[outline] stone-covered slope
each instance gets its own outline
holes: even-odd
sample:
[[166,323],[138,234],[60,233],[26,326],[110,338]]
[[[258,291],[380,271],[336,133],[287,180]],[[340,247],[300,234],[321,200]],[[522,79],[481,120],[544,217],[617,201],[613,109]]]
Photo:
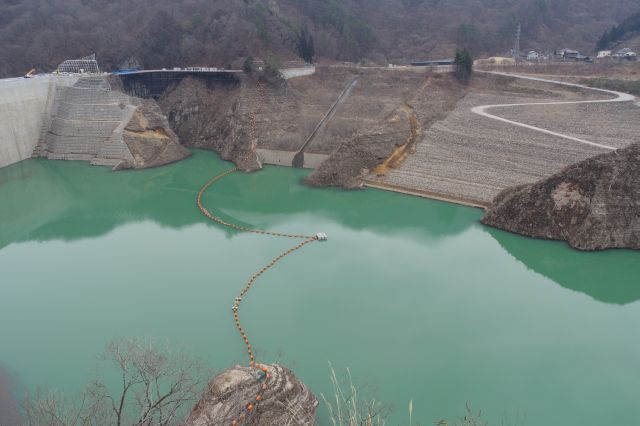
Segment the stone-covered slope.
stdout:
[[189,155],[189,151],[179,145],[178,138],[171,130],[168,122],[153,101],[146,101],[112,90],[106,78],[102,77],[80,78],[72,87],[61,86],[56,88],[50,120],[44,125],[46,129],[32,156],[52,159],[88,161],[92,164],[113,167],[114,169],[154,167],[182,159]]
[[640,249],[640,142],[626,148],[594,157],[570,166],[547,179],[531,184],[506,189],[497,196],[483,218],[481,223],[531,237],[568,241],[571,246],[581,250],[600,250],[610,248],[627,248]]

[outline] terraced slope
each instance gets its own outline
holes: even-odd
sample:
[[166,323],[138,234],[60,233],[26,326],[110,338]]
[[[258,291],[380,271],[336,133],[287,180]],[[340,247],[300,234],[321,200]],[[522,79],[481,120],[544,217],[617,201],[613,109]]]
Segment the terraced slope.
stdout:
[[180,145],[174,132],[170,129],[168,121],[154,101],[140,99],[112,90],[105,77],[80,78],[74,85],[69,87],[57,86],[50,119],[33,155],[50,159],[87,161],[94,165],[109,166],[115,169],[153,167],[179,160],[189,155],[189,151]]
[[88,161],[95,165],[116,166],[122,161],[133,162],[133,157],[122,137],[122,130],[131,118],[135,109],[132,98],[122,93],[112,91],[104,78],[85,78],[70,87],[58,87],[56,91],[51,123],[49,130],[41,144],[36,149],[35,155],[51,159],[78,160]]

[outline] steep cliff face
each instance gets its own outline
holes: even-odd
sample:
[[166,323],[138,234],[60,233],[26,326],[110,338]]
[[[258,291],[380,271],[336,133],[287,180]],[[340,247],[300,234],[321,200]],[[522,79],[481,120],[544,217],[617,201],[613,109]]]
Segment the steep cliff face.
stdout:
[[213,150],[219,153],[223,159],[234,162],[241,170],[250,171],[259,169],[261,165],[255,152],[256,138],[250,133],[251,121],[246,112],[246,107],[243,103],[243,82],[218,84],[212,84],[198,78],[186,78],[165,94],[159,102],[173,128],[184,145],[196,148]]
[[266,154],[283,159],[275,164],[293,165],[291,160],[302,150],[321,164],[305,182],[314,186],[360,187],[372,170],[380,174],[400,164],[412,151],[424,129],[446,116],[466,93],[466,89],[447,74],[432,74],[413,69],[383,70],[334,67],[319,67],[314,75],[287,80],[270,81],[259,74],[244,77],[235,83],[209,82],[196,78],[186,78],[166,92],[159,102],[171,125],[184,145],[217,151],[225,159],[234,162],[241,170],[252,171],[262,168],[261,158],[268,163],[274,163]]
[[507,189],[497,196],[483,218],[482,223],[502,229],[532,237],[548,239],[565,240],[574,247],[581,250],[600,250],[610,248],[625,248],[640,249],[640,142],[626,148],[594,157],[568,167],[557,174],[536,183]]
[[[277,365],[267,365],[268,380],[261,378],[256,368],[236,366],[220,374],[209,383],[199,402],[195,406],[183,426],[198,426],[240,424],[248,426],[267,425],[287,425],[298,426],[315,424],[315,413],[318,403],[311,391],[288,370]],[[261,390],[264,383],[265,389]]]

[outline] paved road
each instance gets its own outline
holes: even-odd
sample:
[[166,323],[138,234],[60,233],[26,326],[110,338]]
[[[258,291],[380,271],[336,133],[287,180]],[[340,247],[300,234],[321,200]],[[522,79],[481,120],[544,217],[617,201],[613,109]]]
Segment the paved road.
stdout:
[[591,90],[604,93],[615,96],[615,98],[597,100],[579,101],[544,102],[511,104],[486,105],[476,106],[471,109],[472,112],[481,116],[543,133],[608,150],[614,150],[618,148],[605,145],[538,127],[503,118],[486,112],[489,109],[496,108],[549,105],[587,104],[623,102],[635,102],[635,96],[625,93],[591,87],[583,85],[565,82],[515,74],[486,71],[476,71],[479,72],[528,80],[543,82],[578,88]]

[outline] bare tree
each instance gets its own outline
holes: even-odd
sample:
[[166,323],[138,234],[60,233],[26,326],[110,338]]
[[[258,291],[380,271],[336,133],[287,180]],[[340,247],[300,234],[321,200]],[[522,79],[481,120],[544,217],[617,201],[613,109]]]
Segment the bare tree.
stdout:
[[110,364],[116,370],[118,378],[118,387],[109,386],[101,379],[91,382],[82,393],[78,403],[67,402],[58,393],[37,393],[34,398],[27,398],[25,409],[29,425],[40,426],[98,426],[107,425],[164,426],[177,425],[199,396],[206,376],[200,363],[181,352],[175,352],[168,349],[159,350],[152,342],[139,339],[113,341],[107,345],[101,359]]

